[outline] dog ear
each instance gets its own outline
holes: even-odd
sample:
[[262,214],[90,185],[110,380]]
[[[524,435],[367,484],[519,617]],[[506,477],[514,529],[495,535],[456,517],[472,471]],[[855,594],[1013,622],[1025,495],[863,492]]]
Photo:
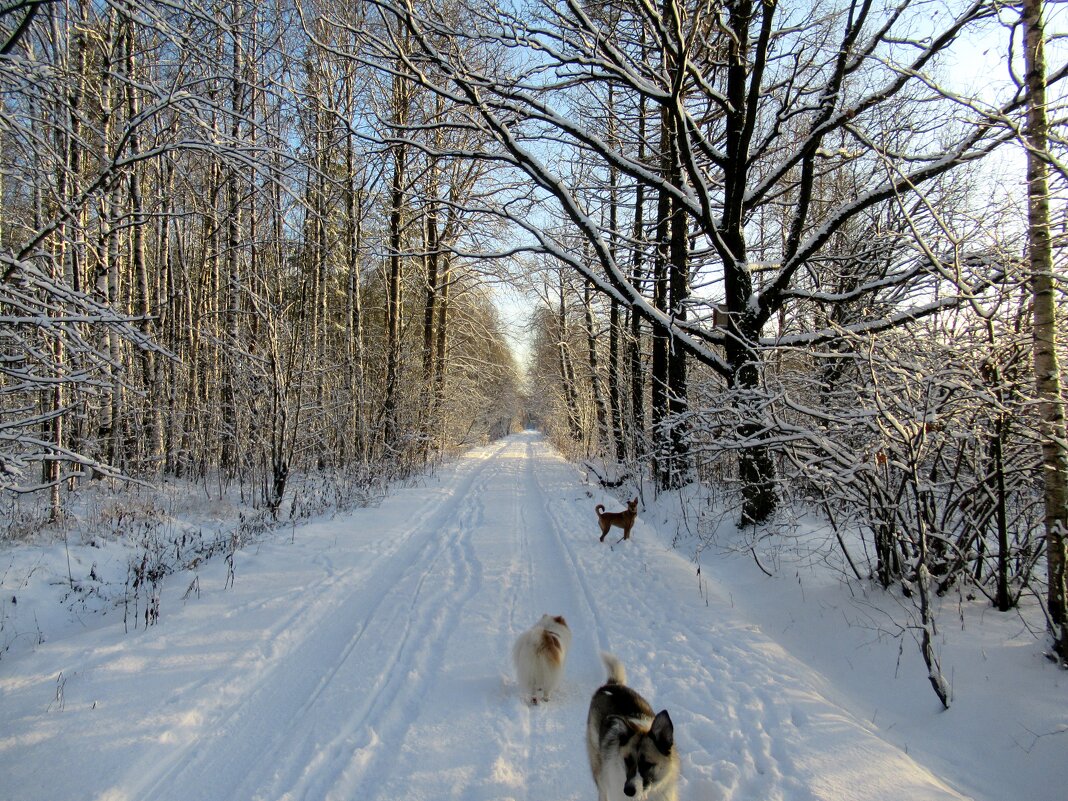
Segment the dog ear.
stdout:
[[633,735],[634,731],[625,718],[617,715],[610,715],[604,719],[602,726],[602,741],[614,741],[618,747],[624,746]]
[[659,712],[654,719],[649,731],[649,736],[653,741],[660,753],[666,756],[670,753],[674,743],[673,728],[673,724],[666,709]]

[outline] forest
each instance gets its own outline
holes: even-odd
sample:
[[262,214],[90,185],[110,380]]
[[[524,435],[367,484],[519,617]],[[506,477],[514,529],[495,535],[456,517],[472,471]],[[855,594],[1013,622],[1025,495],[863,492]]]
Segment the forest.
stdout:
[[[326,475],[339,498],[412,474],[450,453],[528,426],[541,428],[566,457],[587,463],[605,485],[666,492],[698,484],[740,524],[770,530],[802,511],[823,520],[854,576],[914,599],[926,634],[931,594],[969,593],[1009,611],[1026,595],[1044,602],[1053,651],[1068,660],[1064,530],[1068,527],[1068,450],[1061,390],[1065,252],[1068,243],[1065,9],[1053,3],[982,0],[533,0],[492,4],[467,0],[221,0],[13,0],[0,10],[0,517],[37,503],[51,522],[63,519],[70,496],[94,480],[152,483],[168,478],[237,491],[274,517],[285,516],[296,480]],[[527,363],[517,360],[493,288],[515,286],[530,303]]]

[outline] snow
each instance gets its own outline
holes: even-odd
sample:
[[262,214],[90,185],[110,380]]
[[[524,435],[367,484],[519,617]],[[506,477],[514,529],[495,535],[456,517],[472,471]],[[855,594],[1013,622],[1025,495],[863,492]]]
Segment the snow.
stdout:
[[[1068,780],[1066,675],[1050,665],[1020,618],[962,605],[957,618],[941,609],[940,656],[954,691],[953,707],[942,712],[910,635],[895,637],[887,595],[851,586],[791,551],[754,543],[763,562],[780,568],[771,580],[757,568],[740,533],[726,523],[698,559],[686,540],[671,548],[678,522],[667,501],[641,510],[630,542],[601,545],[593,505],[620,503],[594,490],[536,433],[526,432],[470,452],[414,486],[396,489],[378,505],[279,532],[236,554],[232,587],[222,558],[197,566],[200,593],[186,593],[194,574],[167,577],[161,596],[159,624],[124,633],[122,612],[69,614],[54,598],[67,577],[66,548],[5,547],[3,581],[5,637],[22,627],[0,660],[0,796],[14,801],[208,799],[557,800],[595,797],[583,742],[588,699],[604,678],[601,649],[620,656],[632,686],[672,716],[682,761],[679,799],[709,801],[893,800],[1058,801]],[[510,657],[513,640],[546,612],[565,615],[574,635],[562,685],[549,703],[530,706],[518,694]],[[111,570],[122,561],[116,543],[70,546],[75,570]]]

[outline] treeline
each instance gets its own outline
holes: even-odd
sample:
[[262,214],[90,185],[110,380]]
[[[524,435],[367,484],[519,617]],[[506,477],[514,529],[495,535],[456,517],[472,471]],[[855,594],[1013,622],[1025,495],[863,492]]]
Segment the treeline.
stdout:
[[[1064,56],[1044,62],[1041,2],[868,3],[636,2],[533,3],[520,12],[467,7],[458,23],[454,3],[372,3],[414,50],[402,73],[457,107],[487,140],[480,154],[523,178],[496,212],[524,236],[508,252],[528,259],[529,289],[542,297],[534,322],[531,406],[562,448],[609,461],[605,481],[650,479],[658,490],[701,482],[714,489],[743,527],[771,523],[802,513],[823,515],[831,550],[848,572],[916,598],[916,623],[937,692],[946,700],[931,648],[933,593],[984,594],[1004,610],[1029,591],[1044,597],[1058,648],[1067,657],[1064,569],[1068,464],[1057,352],[1055,260],[1063,266],[1065,238],[1038,209],[1064,190]],[[975,40],[999,41],[1004,80],[961,81]]]
[[[87,1],[22,5],[0,13],[3,102],[0,312],[3,316],[0,470],[6,488],[50,487],[58,509],[63,485],[88,472],[209,476],[255,484],[265,505],[277,506],[293,469],[403,473],[444,448],[508,428],[518,409],[514,364],[477,277],[505,273],[541,299],[533,318],[528,413],[567,451],[604,457],[613,475],[671,490],[699,481],[716,490],[743,526],[758,526],[800,509],[824,515],[831,547],[854,574],[915,596],[929,661],[930,594],[962,587],[1008,609],[1028,590],[1044,594],[1055,639],[1068,658],[1064,580],[1068,458],[1059,381],[1056,260],[1063,264],[1064,232],[1050,226],[1049,200],[1064,191],[1064,57],[1043,58],[1042,2],[815,2],[540,0],[517,7],[456,0],[181,4]],[[998,41],[1006,80],[960,81],[973,42]],[[999,157],[1010,150],[1027,154],[1026,199],[1023,169]]]
[[269,508],[279,506],[290,474],[309,470],[342,471],[358,482],[402,475],[446,449],[506,430],[518,410],[516,368],[491,299],[456,246],[488,229],[460,205],[481,193],[484,166],[433,153],[435,133],[397,133],[443,113],[439,104],[404,80],[379,77],[356,62],[357,35],[318,36],[315,10],[288,3],[68,2],[13,6],[2,12],[0,159],[0,327],[0,487],[20,493],[48,489],[58,515],[66,489],[96,475],[173,476],[240,486]]

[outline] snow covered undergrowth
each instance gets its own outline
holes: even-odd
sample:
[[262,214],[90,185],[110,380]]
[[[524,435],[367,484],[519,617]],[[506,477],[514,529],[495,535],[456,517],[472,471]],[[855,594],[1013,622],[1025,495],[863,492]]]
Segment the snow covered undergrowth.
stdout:
[[[276,533],[235,554],[233,587],[225,559],[215,559],[164,581],[158,624],[125,634],[121,613],[57,617],[53,581],[66,582],[65,549],[59,545],[26,571],[27,546],[6,546],[3,594],[17,595],[18,621],[37,620],[39,633],[0,657],[0,796],[19,801],[70,799],[464,799],[589,799],[595,796],[582,741],[588,700],[603,678],[599,650],[619,654],[635,689],[672,714],[683,764],[681,800],[950,799],[1056,801],[1068,781],[1068,705],[1063,674],[1048,665],[1018,617],[958,625],[943,611],[941,652],[956,693],[952,710],[941,712],[910,640],[901,643],[882,620],[884,597],[856,598],[831,574],[780,559],[778,579],[764,576],[728,526],[701,555],[699,578],[684,542],[671,549],[676,527],[665,504],[641,513],[630,543],[600,544],[592,505],[618,503],[590,489],[538,434],[525,433],[471,452],[420,485],[398,490],[379,505]],[[566,616],[574,635],[563,686],[551,703],[530,708],[519,696],[510,667],[510,646],[544,611]],[[113,544],[72,548],[73,558],[102,565]]]
[[777,618],[760,595],[745,596],[746,616],[827,680],[826,694],[875,726],[882,737],[905,751],[936,774],[950,778],[957,789],[977,799],[1063,799],[1068,780],[1068,677],[1045,658],[1041,643],[1017,616],[1002,616],[988,607],[957,610],[944,603],[936,643],[937,654],[952,693],[950,710],[943,710],[931,689],[919,649],[917,631],[898,632],[888,615],[904,617],[893,601],[875,590],[851,602],[839,589],[809,587],[804,591],[798,582],[782,578],[783,587],[771,592],[780,602]]
[[[676,550],[689,555],[710,587],[728,599],[734,613],[750,622],[817,674],[821,694],[850,712],[965,795],[978,799],[1062,799],[1068,782],[1068,675],[1048,661],[1042,609],[1033,597],[1023,597],[1020,609],[1000,614],[983,597],[964,597],[957,591],[935,599],[936,653],[952,693],[950,710],[944,711],[930,686],[919,648],[919,614],[915,601],[848,577],[848,568],[826,527],[801,523],[791,533],[739,531],[727,521],[702,524],[716,533],[701,542],[675,534]],[[679,498],[668,498],[646,512],[646,521],[664,531],[678,530]],[[848,542],[855,558],[863,551],[859,542]]]

